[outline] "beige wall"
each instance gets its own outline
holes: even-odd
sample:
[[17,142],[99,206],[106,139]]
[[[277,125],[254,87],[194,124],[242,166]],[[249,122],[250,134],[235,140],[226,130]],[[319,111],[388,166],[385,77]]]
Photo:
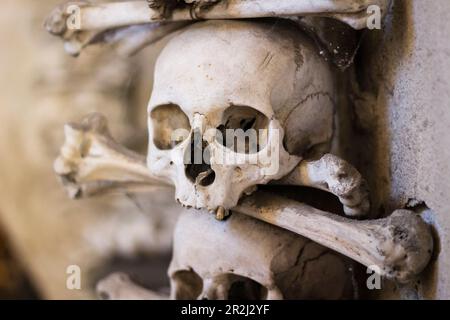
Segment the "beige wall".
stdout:
[[[149,206],[150,195],[143,199],[131,199],[126,196],[103,197],[91,200],[70,201],[57,180],[51,166],[63,141],[63,123],[70,121],[76,121],[89,112],[100,111],[108,117],[113,134],[121,142],[145,152],[146,148],[146,101],[149,97],[152,78],[152,62],[156,54],[147,52],[132,59],[121,59],[103,50],[89,50],[77,59],[68,56],[64,53],[61,41],[47,34],[43,27],[44,18],[61,0],[4,0],[1,5],[0,16],[0,71],[0,219],[10,237],[23,264],[31,276],[43,298],[79,298],[92,297],[93,282],[91,270],[101,267],[103,259],[113,254],[131,254],[142,249],[147,252],[170,251],[171,232],[164,232],[168,227],[170,231],[174,220],[168,212],[173,201],[172,195],[158,194]],[[66,267],[73,264],[79,265],[82,270],[83,289],[72,291],[66,288]],[[147,207],[148,219],[138,208]]]
[[450,2],[446,0],[425,1],[421,0],[394,0],[393,9],[387,20],[382,32],[367,32],[361,52],[363,58],[356,63],[360,80],[366,93],[374,96],[373,103],[364,103],[371,99],[355,104],[356,123],[358,127],[359,139],[357,160],[365,175],[369,178],[376,207],[380,213],[388,214],[397,208],[407,206],[423,211],[426,205],[431,211],[424,212],[424,217],[433,224],[436,232],[438,258],[426,272],[420,281],[400,291],[403,297],[450,298],[450,258],[449,254],[450,242],[450,44]]

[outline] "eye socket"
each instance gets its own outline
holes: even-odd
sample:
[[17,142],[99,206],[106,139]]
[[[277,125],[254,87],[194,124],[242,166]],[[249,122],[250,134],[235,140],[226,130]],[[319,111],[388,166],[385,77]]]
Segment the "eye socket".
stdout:
[[179,106],[174,104],[167,104],[165,105],[161,105],[152,110],[150,114],[153,127],[153,141],[156,147],[161,150],[170,150],[183,141],[188,137],[190,129],[189,119]]
[[202,291],[203,287],[203,280],[195,271],[191,270],[190,271],[184,270],[186,271],[177,271],[172,277],[173,281],[177,281],[177,290],[175,293],[175,300],[193,300],[198,298]]
[[233,282],[229,290],[228,295],[228,300],[259,300],[267,298],[267,289],[259,283],[249,278],[239,277],[240,279]]
[[224,113],[222,119],[222,124],[217,128],[218,134],[216,138],[221,144],[237,153],[251,154],[256,153],[263,149],[267,143],[267,130],[269,119],[261,112],[251,107],[245,106],[230,106]]

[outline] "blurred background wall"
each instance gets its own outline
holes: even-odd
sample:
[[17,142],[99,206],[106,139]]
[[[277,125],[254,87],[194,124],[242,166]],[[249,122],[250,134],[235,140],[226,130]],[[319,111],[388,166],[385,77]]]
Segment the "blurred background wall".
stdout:
[[[138,195],[106,196],[90,200],[70,201],[52,171],[52,164],[64,140],[63,123],[70,121],[77,121],[90,112],[101,112],[107,116],[113,136],[132,149],[145,153],[147,144],[146,107],[150,94],[154,58],[161,46],[156,46],[131,59],[120,58],[107,51],[96,48],[90,49],[77,58],[72,58],[65,53],[59,40],[47,34],[43,27],[43,21],[52,8],[62,1],[55,0],[7,0],[1,2],[0,19],[0,71],[0,226],[0,262],[2,258],[2,245],[12,255],[9,259],[26,275],[36,297],[55,299],[93,297],[93,287],[96,280],[116,268],[123,270],[131,268],[130,272],[155,289],[168,285],[165,275],[170,256],[171,233],[177,207],[173,207],[173,196],[159,191],[144,197]],[[66,268],[71,265],[78,265],[82,271],[82,290],[67,290],[66,285]],[[4,273],[0,264],[0,288],[16,281]]]

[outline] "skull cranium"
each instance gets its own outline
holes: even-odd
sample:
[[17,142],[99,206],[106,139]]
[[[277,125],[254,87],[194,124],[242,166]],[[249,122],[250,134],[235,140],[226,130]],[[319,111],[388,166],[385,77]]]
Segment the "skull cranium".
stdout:
[[[333,76],[328,65],[320,56],[310,39],[297,28],[287,22],[277,21],[266,22],[224,21],[209,21],[196,24],[174,37],[163,50],[156,64],[154,86],[148,109],[149,113],[149,149],[147,164],[152,174],[169,179],[176,187],[176,199],[185,206],[212,210],[233,208],[243,193],[251,193],[257,185],[284,177],[309,153],[329,143],[333,130],[334,89]],[[217,139],[217,133],[232,130],[245,134],[253,128],[258,133],[256,147],[251,149],[246,142],[243,149],[239,150],[224,143],[224,139]],[[202,150],[199,162],[194,159],[197,149]]]
[[290,232],[239,214],[234,214],[225,222],[219,223],[210,215],[193,212],[185,212],[180,216],[174,235],[174,248],[173,257],[169,270],[169,276],[171,280],[171,299],[319,299],[330,299],[349,298],[353,297],[352,276],[347,267],[347,260],[338,254],[307,239]]

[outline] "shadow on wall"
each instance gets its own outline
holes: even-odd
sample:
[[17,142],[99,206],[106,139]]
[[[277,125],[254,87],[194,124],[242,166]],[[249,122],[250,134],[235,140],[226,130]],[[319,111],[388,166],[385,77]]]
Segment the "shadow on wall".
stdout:
[[[360,50],[355,61],[353,73],[350,78],[353,132],[351,145],[355,146],[351,153],[352,161],[368,181],[371,191],[373,215],[388,216],[396,209],[405,208],[424,214],[429,210],[421,199],[413,201],[422,205],[412,205],[410,200],[415,198],[420,160],[416,154],[420,147],[416,143],[417,136],[421,134],[409,123],[410,119],[415,119],[417,110],[410,106],[403,98],[404,91],[411,90],[406,82],[415,75],[410,73],[411,69],[417,72],[411,58],[416,47],[416,36],[414,26],[413,1],[394,0],[390,11],[381,30],[366,30],[363,36]],[[400,298],[407,299],[434,298],[436,293],[436,284],[437,264],[431,263],[420,279],[403,287],[392,283],[385,283],[383,292],[374,294],[376,298]],[[434,232],[436,247],[440,246],[436,231]]]
[[372,198],[373,208],[379,216],[389,215],[393,210],[403,207],[406,203],[399,203],[398,199],[391,199],[391,164],[392,146],[391,109],[390,101],[394,93],[398,70],[411,53],[414,46],[414,31],[412,25],[412,4],[408,1],[394,1],[391,12],[387,17],[382,30],[367,30],[363,36],[360,50],[355,61],[355,79],[356,85],[352,83],[354,89],[352,94],[355,140],[354,162],[369,182]]
[[5,299],[37,299],[38,295],[36,291],[18,259],[13,253],[13,249],[10,242],[7,239],[3,229],[0,228],[0,300]]

